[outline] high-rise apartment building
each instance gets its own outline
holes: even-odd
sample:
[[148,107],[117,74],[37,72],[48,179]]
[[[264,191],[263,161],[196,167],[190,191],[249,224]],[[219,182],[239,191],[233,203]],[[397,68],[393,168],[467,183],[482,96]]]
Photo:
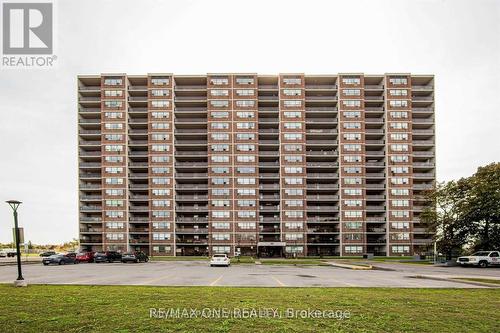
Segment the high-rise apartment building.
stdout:
[[369,75],[351,73],[334,75],[281,74],[277,75],[235,74],[182,75],[164,74],[132,75],[118,74],[84,75],[78,77],[79,221],[81,249],[86,250],[141,250],[152,255],[203,255],[217,253],[268,256],[360,255],[366,253],[385,256],[417,254],[427,252],[432,238],[419,219],[424,203],[422,193],[435,185],[434,79],[432,75],[393,74]]

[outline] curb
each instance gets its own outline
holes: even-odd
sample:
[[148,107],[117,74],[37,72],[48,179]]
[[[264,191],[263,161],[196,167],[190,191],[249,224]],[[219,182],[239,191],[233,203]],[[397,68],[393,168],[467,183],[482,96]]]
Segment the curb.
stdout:
[[345,264],[338,263],[332,262],[328,262],[329,265],[340,268],[355,270],[372,270],[374,267],[371,265],[365,266],[361,266]]
[[414,276],[407,276],[410,278],[425,279],[441,281],[453,282],[457,283],[461,283],[479,286],[485,287],[496,288],[496,289],[500,288],[500,285],[483,282],[482,282],[463,280],[455,278],[449,278],[439,277],[420,275],[416,275]]

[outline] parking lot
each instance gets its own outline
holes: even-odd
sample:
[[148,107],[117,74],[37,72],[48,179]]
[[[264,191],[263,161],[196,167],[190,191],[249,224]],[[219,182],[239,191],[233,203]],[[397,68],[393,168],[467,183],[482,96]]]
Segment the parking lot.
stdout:
[[[425,276],[433,278],[469,277],[500,278],[500,268],[487,268],[437,267],[433,266],[389,263],[376,263],[381,269],[361,271],[328,266],[288,265],[275,265],[235,264],[230,267],[210,267],[206,261],[167,261],[133,264],[112,263],[67,265],[59,266],[45,266],[41,264],[31,264],[23,266],[23,275],[29,284],[74,284],[97,285],[145,285],[168,286],[250,286],[283,287],[379,287],[477,288],[481,286],[459,282],[429,279],[415,278],[415,276]],[[0,283],[11,283],[17,276],[17,269],[14,265],[0,266]]]

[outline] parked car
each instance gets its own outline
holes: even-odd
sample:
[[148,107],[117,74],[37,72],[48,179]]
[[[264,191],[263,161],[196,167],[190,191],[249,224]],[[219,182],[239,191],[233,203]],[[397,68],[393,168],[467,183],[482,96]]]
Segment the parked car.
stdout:
[[7,252],[2,250],[1,252],[0,250],[0,257],[7,257]]
[[8,249],[6,250],[4,250],[0,251],[0,257],[15,257],[17,254],[16,250]]
[[48,257],[44,257],[42,260],[43,265],[56,264],[60,265],[69,264],[77,264],[78,262],[74,256],[67,254],[56,254]]
[[76,260],[79,262],[87,262],[89,263],[94,262],[94,258],[95,254],[94,252],[81,252],[76,255]]
[[224,266],[229,267],[230,265],[230,258],[226,255],[228,254],[217,254],[213,255],[210,262],[210,266]]
[[95,263],[104,262],[108,262],[110,263],[116,261],[121,261],[122,257],[122,256],[119,252],[113,251],[108,251],[104,252],[96,252],[94,256],[94,261]]
[[48,257],[52,255],[54,255],[57,253],[54,251],[46,251],[39,254],[40,257]]
[[149,260],[149,258],[147,254],[141,251],[136,251],[138,252],[130,253],[123,253],[121,261],[124,263],[129,262],[133,262],[137,263],[142,261],[144,262],[148,262]]
[[469,265],[474,266],[478,266],[484,268],[489,266],[489,265],[493,266],[494,265],[500,265],[500,251],[480,251],[475,253],[470,256],[462,256],[457,259],[457,263],[463,266],[467,266]]

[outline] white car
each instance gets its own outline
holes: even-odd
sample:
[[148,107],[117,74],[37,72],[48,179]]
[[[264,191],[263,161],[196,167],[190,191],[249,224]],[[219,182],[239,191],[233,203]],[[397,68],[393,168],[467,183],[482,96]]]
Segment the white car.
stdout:
[[5,251],[0,251],[0,257],[7,257],[7,252]]
[[230,265],[230,258],[225,254],[216,254],[214,255],[213,255],[210,261],[210,266],[224,266],[229,267]]
[[470,256],[462,256],[457,259],[457,263],[463,266],[472,265],[476,265],[480,267],[486,267],[490,265],[500,265],[500,251],[480,251],[475,253]]

